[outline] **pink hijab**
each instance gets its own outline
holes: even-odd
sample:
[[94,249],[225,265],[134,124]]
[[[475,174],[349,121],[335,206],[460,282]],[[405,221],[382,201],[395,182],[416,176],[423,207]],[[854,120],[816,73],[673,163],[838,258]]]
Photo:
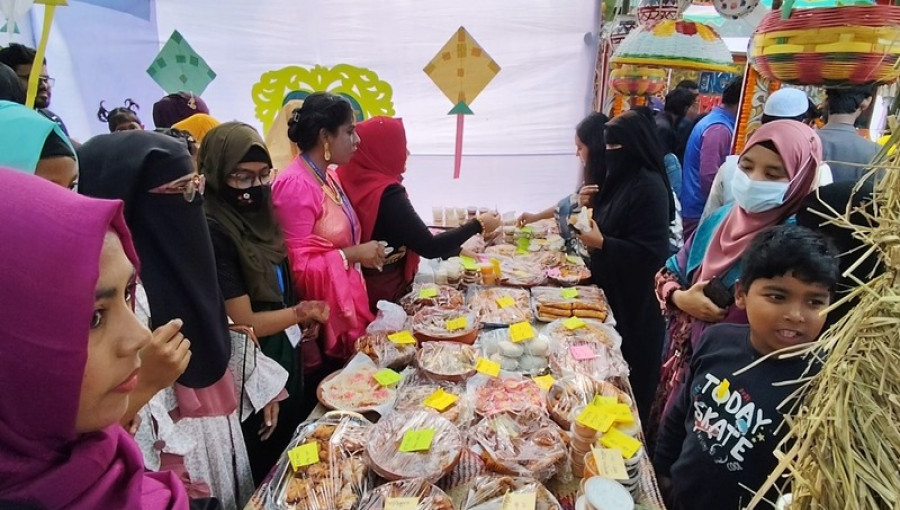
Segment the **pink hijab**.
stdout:
[[139,448],[118,423],[99,431],[80,435],[75,432],[80,390],[86,364],[90,321],[93,313],[94,291],[99,275],[99,259],[106,231],[113,230],[119,235],[129,259],[137,266],[137,260],[123,216],[121,202],[85,198],[38,177],[0,168],[0,186],[6,197],[0,203],[0,274],[4,275],[0,292],[0,305],[5,319],[0,323],[0,385],[5,391],[0,403],[0,503],[30,504],[45,509],[96,509],[103,508],[188,509],[188,500],[183,486],[169,473],[145,474]]
[[704,281],[724,273],[738,261],[756,234],[770,226],[778,225],[798,211],[804,198],[814,190],[817,179],[817,170],[823,158],[821,141],[815,131],[805,124],[791,120],[778,120],[763,125],[750,136],[742,155],[755,145],[764,142],[774,143],[791,181],[783,205],[774,209],[759,213],[750,213],[735,205],[718,228],[709,245],[697,275],[697,281]]

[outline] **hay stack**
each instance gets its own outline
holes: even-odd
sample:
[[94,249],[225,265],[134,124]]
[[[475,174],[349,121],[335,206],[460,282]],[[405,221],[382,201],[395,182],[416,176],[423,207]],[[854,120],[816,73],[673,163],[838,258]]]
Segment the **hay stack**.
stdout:
[[789,509],[836,510],[900,509],[900,165],[900,151],[889,157],[889,149],[900,144],[900,131],[896,131],[876,160],[888,175],[875,187],[874,214],[865,213],[872,227],[854,226],[849,221],[851,211],[835,211],[827,221],[852,230],[857,238],[864,241],[865,249],[860,251],[858,265],[870,257],[880,257],[886,271],[879,276],[862,281],[854,293],[844,299],[859,298],[859,303],[844,319],[824,334],[819,343],[779,355],[805,355],[824,360],[821,371],[798,390],[792,415],[784,425],[790,429],[776,452],[780,464],[747,508],[768,508],[762,497],[771,487],[783,484],[786,477],[794,499]]

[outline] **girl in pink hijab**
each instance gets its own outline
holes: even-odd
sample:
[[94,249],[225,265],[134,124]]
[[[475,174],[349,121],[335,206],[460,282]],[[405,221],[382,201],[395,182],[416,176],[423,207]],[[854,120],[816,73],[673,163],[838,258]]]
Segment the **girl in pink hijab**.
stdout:
[[134,317],[132,295],[138,262],[124,221],[121,202],[86,198],[37,177],[0,168],[0,186],[8,195],[0,204],[0,239],[0,274],[4,274],[0,294],[0,306],[5,318],[0,325],[0,385],[5,391],[0,403],[0,508],[9,505],[47,509],[188,509],[189,502],[183,485],[169,473],[145,473],[141,453],[131,436],[118,424],[126,410],[130,392],[136,387],[140,364],[138,351],[150,341],[151,333]]
[[739,160],[739,166],[732,183],[735,204],[721,208],[702,223],[680,251],[669,259],[656,276],[656,290],[663,312],[669,319],[666,356],[648,430],[653,433],[665,414],[671,394],[675,394],[690,363],[693,350],[707,326],[719,322],[746,323],[746,315],[733,305],[734,285],[740,272],[740,258],[757,233],[791,219],[800,208],[803,200],[816,187],[818,167],[822,159],[821,141],[815,131],[803,123],[791,120],[778,120],[763,125],[752,134]]

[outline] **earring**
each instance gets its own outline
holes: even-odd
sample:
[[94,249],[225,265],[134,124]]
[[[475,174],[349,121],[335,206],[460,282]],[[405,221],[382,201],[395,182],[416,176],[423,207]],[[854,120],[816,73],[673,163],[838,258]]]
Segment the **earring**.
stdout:
[[324,143],[324,157],[326,161],[330,161],[331,159],[331,154],[329,144],[326,140]]

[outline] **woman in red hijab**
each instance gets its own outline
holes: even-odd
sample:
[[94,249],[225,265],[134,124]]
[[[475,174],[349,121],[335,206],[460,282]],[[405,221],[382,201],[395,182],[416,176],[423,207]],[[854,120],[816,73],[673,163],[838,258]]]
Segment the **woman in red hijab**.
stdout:
[[428,258],[445,258],[458,255],[464,242],[478,233],[490,234],[500,226],[500,216],[496,213],[484,214],[455,229],[433,236],[415,211],[402,184],[408,154],[405,131],[400,118],[376,117],[357,124],[356,129],[360,142],[349,163],[340,167],[338,171],[339,179],[359,218],[363,243],[373,240],[384,241],[393,249],[381,271],[369,269],[364,270],[371,310],[375,313],[377,300],[396,301],[406,293],[416,274],[420,256]]
[[146,473],[139,447],[118,423],[128,407],[129,394],[136,387],[141,363],[138,353],[150,340],[152,333],[135,318],[132,301],[138,262],[124,218],[122,202],[86,198],[37,177],[0,168],[0,187],[9,195],[0,204],[0,239],[0,273],[4,274],[0,295],[0,307],[8,320],[0,322],[0,385],[5,391],[0,403],[0,508],[16,507],[52,509],[121,509],[186,510],[189,504],[185,488],[170,472]]

